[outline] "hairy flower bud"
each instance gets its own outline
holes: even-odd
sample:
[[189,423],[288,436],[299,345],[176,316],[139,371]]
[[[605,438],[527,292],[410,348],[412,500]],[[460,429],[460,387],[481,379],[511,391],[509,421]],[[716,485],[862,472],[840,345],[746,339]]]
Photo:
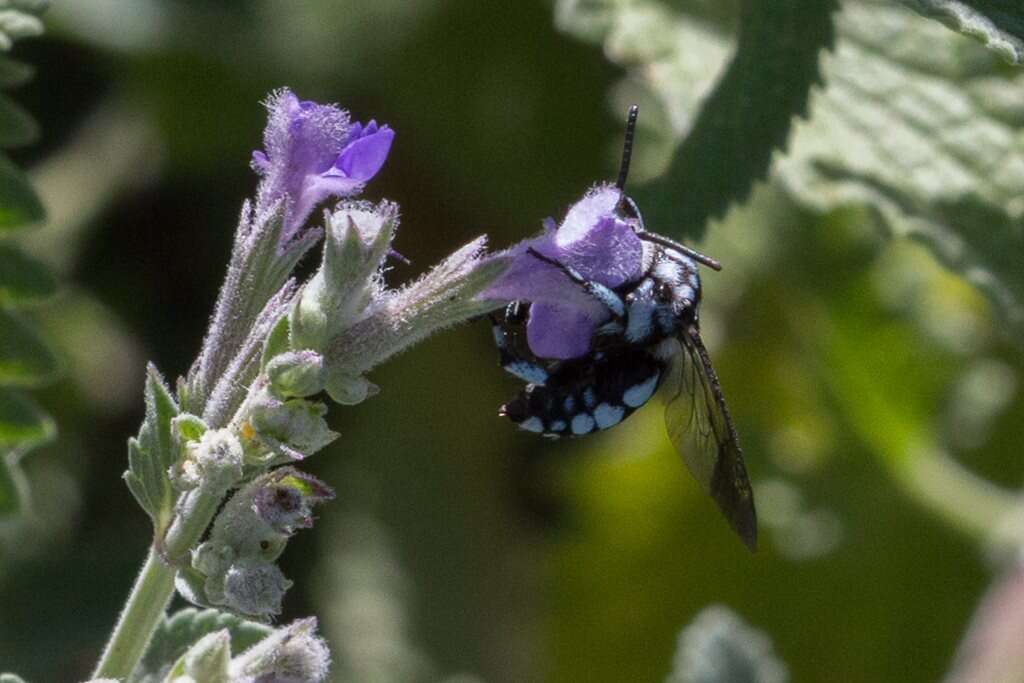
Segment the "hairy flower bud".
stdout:
[[167,678],[175,683],[229,683],[229,671],[231,638],[227,628],[204,635],[185,652],[173,668]]
[[332,400],[342,405],[356,405],[377,394],[380,390],[378,386],[369,381],[365,377],[352,375],[341,371],[336,370],[329,372],[325,388]]
[[251,680],[257,683],[319,683],[327,679],[330,666],[330,655],[325,642],[316,635],[316,618],[309,618],[294,622],[288,626],[278,630],[233,660],[231,664],[232,678],[238,680]]
[[304,397],[313,395],[323,390],[326,380],[326,374],[322,356],[314,350],[306,350],[286,352],[271,359],[266,368],[267,377],[273,390],[282,397]]
[[289,467],[285,467],[276,470],[262,480],[262,484],[253,495],[253,508],[260,518],[278,532],[290,535],[300,528],[309,528],[313,525],[312,506],[334,498],[334,491],[317,478]]
[[179,461],[170,469],[169,476],[176,487],[185,490],[196,488],[213,493],[223,493],[232,487],[242,476],[243,447],[240,441],[229,429],[207,430],[201,420],[189,415],[182,415],[173,420],[172,432],[181,444]]
[[193,603],[219,607],[256,619],[265,619],[279,612],[284,593],[291,585],[274,563],[282,553],[289,537],[298,529],[312,527],[312,507],[316,504],[334,498],[333,490],[314,477],[289,467],[284,467],[263,475],[236,492],[218,514],[208,539],[192,552],[191,566],[179,571],[176,584],[180,593]]
[[249,560],[244,560],[232,565],[224,576],[223,591],[223,606],[233,611],[259,619],[269,617],[280,613],[282,600],[287,590],[293,585],[275,564]]
[[306,286],[293,310],[291,318],[293,341],[296,345],[323,350],[328,340],[356,320],[373,299],[381,294],[383,288],[379,274],[398,225],[398,206],[390,202],[382,202],[375,206],[365,202],[349,202],[341,205],[329,217],[321,267]]
[[247,461],[253,464],[300,460],[318,451],[336,439],[340,435],[330,430],[324,418],[328,409],[323,403],[297,398],[282,400],[265,384],[255,384],[250,397],[240,410],[240,421]]

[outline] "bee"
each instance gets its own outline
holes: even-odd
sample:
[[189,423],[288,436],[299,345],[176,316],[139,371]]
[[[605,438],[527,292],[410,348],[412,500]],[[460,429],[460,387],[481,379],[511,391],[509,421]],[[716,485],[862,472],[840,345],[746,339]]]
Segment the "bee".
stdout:
[[[617,183],[600,186],[589,195],[595,205],[604,206],[613,218],[626,223],[639,240],[641,264],[638,275],[611,286],[584,276],[577,256],[575,266],[530,245],[522,255],[556,269],[566,280],[561,284],[574,288],[602,307],[604,321],[594,329],[587,352],[572,358],[543,358],[531,350],[526,331],[532,304],[527,300],[512,301],[501,315],[490,318],[503,369],[528,384],[498,411],[522,429],[548,438],[577,437],[614,427],[648,402],[660,387],[666,396],[665,420],[671,441],[698,482],[714,500],[735,532],[752,551],[756,546],[756,517],[753,495],[736,431],[722,389],[700,334],[699,309],[701,298],[700,265],[719,271],[719,262],[664,236],[647,230],[637,204],[624,192],[632,151],[638,108],[634,105],[630,108]],[[591,253],[593,259],[614,258],[614,254]]]

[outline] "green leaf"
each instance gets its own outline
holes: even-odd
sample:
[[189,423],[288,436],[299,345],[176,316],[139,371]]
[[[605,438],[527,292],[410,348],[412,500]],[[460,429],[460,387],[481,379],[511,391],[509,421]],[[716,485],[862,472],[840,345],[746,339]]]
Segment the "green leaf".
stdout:
[[147,368],[145,391],[146,414],[137,438],[129,439],[129,470],[124,473],[125,482],[140,505],[152,519],[157,538],[161,537],[171,519],[175,496],[169,480],[168,471],[177,458],[177,451],[171,433],[171,422],[180,411],[161,375],[154,365],[150,364]]
[[201,610],[185,608],[165,618],[157,628],[147,652],[129,680],[133,683],[154,683],[162,680],[173,664],[197,641],[203,636],[227,628],[231,636],[232,650],[238,652],[244,651],[264,638],[273,631],[270,627],[213,609]]
[[59,363],[56,356],[42,337],[17,314],[12,311],[0,308],[0,383],[8,385],[27,386],[38,386],[52,380],[59,370]]
[[633,192],[650,227],[659,231],[700,237],[708,220],[722,215],[733,203],[745,200],[756,181],[766,176],[773,151],[784,148],[794,117],[805,114],[810,90],[819,79],[819,61],[822,50],[831,46],[833,39],[832,13],[836,4],[830,0],[742,0],[735,54],[716,84],[714,78],[728,51],[728,38],[719,26],[700,16],[672,11],[666,4],[648,0],[612,1],[561,0],[556,11],[561,27],[583,38],[603,43],[604,51],[614,62],[624,65],[665,110],[641,115],[641,122],[668,118],[667,128],[685,139],[674,153],[665,176]]
[[31,223],[36,223],[45,219],[45,212],[39,199],[24,173],[8,159],[0,154],[0,236]]
[[291,346],[290,339],[290,323],[288,315],[284,315],[275,323],[267,337],[262,352],[260,366],[261,371],[265,370],[267,365],[271,359],[290,350]]
[[12,245],[0,243],[0,306],[16,306],[36,303],[53,295],[56,290],[56,281],[43,264]]
[[0,450],[41,444],[51,439],[56,433],[54,421],[32,401],[17,391],[0,387]]
[[31,66],[6,57],[0,56],[0,88],[9,88],[24,84],[34,75],[35,69]]
[[1010,63],[1017,65],[1024,63],[1024,6],[1017,0],[901,0],[905,5],[924,15],[938,20],[955,30],[977,39]]
[[38,139],[40,131],[38,125],[29,113],[6,96],[0,95],[0,148],[22,146],[33,143]]
[[740,30],[735,55],[716,87],[704,101],[690,131],[674,155],[666,174],[635,193],[650,226],[700,239],[708,220],[719,217],[734,203],[746,200],[755,182],[766,177],[773,153],[786,145],[793,119],[806,113],[811,86],[819,81],[819,59],[821,51],[833,45],[832,2],[823,0],[797,0],[775,1],[747,0],[742,3]]
[[838,21],[840,41],[826,68],[828,86],[815,101],[809,122],[799,125],[788,156],[777,167],[779,180],[798,202],[823,212],[845,205],[868,205],[892,233],[911,237],[927,245],[940,260],[981,289],[1019,333],[1024,331],[1024,203],[1021,197],[1024,177],[1024,72],[1011,71],[984,47],[888,3],[864,0],[846,5]]

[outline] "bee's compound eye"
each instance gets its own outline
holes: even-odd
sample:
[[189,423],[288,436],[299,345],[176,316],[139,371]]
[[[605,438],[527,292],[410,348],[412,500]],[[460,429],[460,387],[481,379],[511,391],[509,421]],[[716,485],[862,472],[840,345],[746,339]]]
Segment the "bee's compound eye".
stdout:
[[654,294],[657,301],[661,303],[668,303],[672,301],[673,297],[673,288],[667,283],[662,282],[657,285]]

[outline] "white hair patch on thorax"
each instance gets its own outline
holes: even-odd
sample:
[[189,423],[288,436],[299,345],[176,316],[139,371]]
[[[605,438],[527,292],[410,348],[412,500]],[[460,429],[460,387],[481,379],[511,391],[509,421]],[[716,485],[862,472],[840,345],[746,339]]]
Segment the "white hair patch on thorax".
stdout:
[[681,273],[681,265],[677,262],[670,259],[663,259],[655,265],[654,272],[655,277],[665,282],[674,283],[678,281]]

